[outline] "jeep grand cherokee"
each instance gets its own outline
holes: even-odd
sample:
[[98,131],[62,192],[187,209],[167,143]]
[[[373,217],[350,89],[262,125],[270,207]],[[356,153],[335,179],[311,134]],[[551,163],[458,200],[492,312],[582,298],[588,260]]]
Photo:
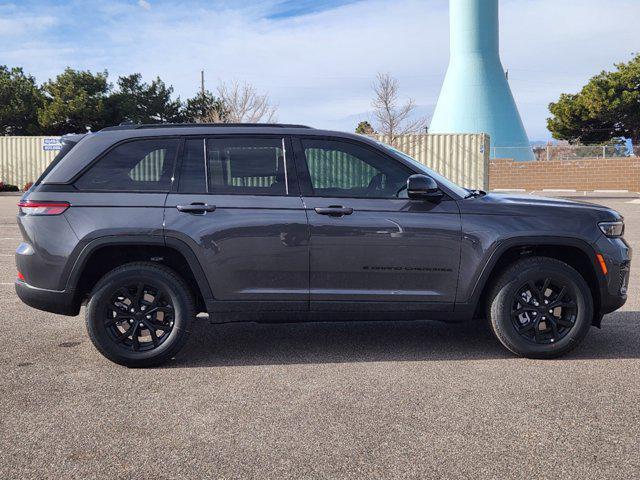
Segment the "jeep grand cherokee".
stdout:
[[498,340],[514,354],[538,358],[558,357],[578,345],[592,325],[599,326],[603,315],[623,306],[626,298],[631,252],[623,238],[624,224],[620,214],[605,207],[555,199],[493,194],[462,188],[398,151],[366,137],[293,125],[134,125],[107,128],[93,134],[65,136],[63,150],[19,204],[18,221],[24,240],[16,251],[18,296],[30,307],[66,315],[78,315],[81,305],[86,305],[86,325],[93,344],[108,359],[127,366],[155,366],[173,357],[185,342],[197,312],[207,312],[211,322],[441,319],[450,322],[485,317]]

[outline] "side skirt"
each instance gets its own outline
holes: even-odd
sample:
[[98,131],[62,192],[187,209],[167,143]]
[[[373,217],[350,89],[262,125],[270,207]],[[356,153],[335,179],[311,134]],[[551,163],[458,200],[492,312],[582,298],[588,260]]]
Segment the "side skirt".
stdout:
[[254,301],[242,302],[224,302],[218,301],[209,306],[209,322],[216,324],[242,322],[286,323],[309,322],[380,321],[434,320],[452,322],[466,321],[473,317],[470,312],[453,312],[453,304],[415,304],[391,305],[385,302],[378,305],[367,302],[366,307],[363,303],[355,306],[350,301],[348,305],[329,302],[318,308],[316,301],[309,311],[307,302],[258,302]]

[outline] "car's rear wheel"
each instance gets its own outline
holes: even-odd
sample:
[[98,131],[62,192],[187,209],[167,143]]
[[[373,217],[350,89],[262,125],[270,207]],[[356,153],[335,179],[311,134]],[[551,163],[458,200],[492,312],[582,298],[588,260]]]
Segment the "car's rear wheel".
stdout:
[[193,296],[182,278],[174,271],[162,265],[144,262],[139,262],[124,265],[113,270],[100,279],[93,289],[86,313],[86,324],[89,335],[96,348],[107,358],[116,363],[130,367],[147,367],[161,364],[175,356],[187,339],[191,322],[195,316]]
[[591,292],[583,277],[577,271],[567,264],[555,259],[544,257],[531,257],[516,262],[500,275],[495,283],[489,300],[488,316],[491,328],[497,339],[508,349],[517,355],[533,358],[552,358],[560,356],[572,350],[586,335],[591,325],[593,317],[593,302]]

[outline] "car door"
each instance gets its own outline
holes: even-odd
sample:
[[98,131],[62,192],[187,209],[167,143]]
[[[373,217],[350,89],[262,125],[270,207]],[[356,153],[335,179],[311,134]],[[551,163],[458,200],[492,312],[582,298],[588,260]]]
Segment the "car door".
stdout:
[[295,149],[301,187],[310,225],[310,305],[312,310],[395,310],[416,309],[451,310],[455,299],[460,258],[461,226],[457,203],[447,197],[437,202],[409,200],[404,189],[409,176],[415,172],[408,166],[370,145],[354,140],[308,136],[295,139]]
[[184,142],[176,187],[167,197],[165,212],[165,236],[180,240],[189,245],[195,253],[211,287],[216,312],[232,311],[307,310],[309,282],[308,225],[295,175],[295,168],[286,147],[287,139],[282,136],[234,136],[230,137],[187,138]]

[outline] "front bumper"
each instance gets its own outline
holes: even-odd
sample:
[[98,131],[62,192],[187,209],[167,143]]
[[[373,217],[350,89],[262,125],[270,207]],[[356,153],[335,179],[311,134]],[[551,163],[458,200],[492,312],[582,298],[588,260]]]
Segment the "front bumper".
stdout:
[[612,312],[622,307],[626,302],[631,263],[632,253],[631,249],[624,239],[619,238],[615,239],[607,239],[599,241],[596,245],[597,251],[601,252],[605,260],[608,270],[607,276],[601,276],[600,301],[600,313],[604,315]]
[[75,302],[75,296],[73,291],[61,291],[42,289],[32,286],[18,279],[15,283],[16,292],[19,298],[26,304],[31,307],[41,310],[62,315],[71,316],[78,316],[80,309],[79,302]]

